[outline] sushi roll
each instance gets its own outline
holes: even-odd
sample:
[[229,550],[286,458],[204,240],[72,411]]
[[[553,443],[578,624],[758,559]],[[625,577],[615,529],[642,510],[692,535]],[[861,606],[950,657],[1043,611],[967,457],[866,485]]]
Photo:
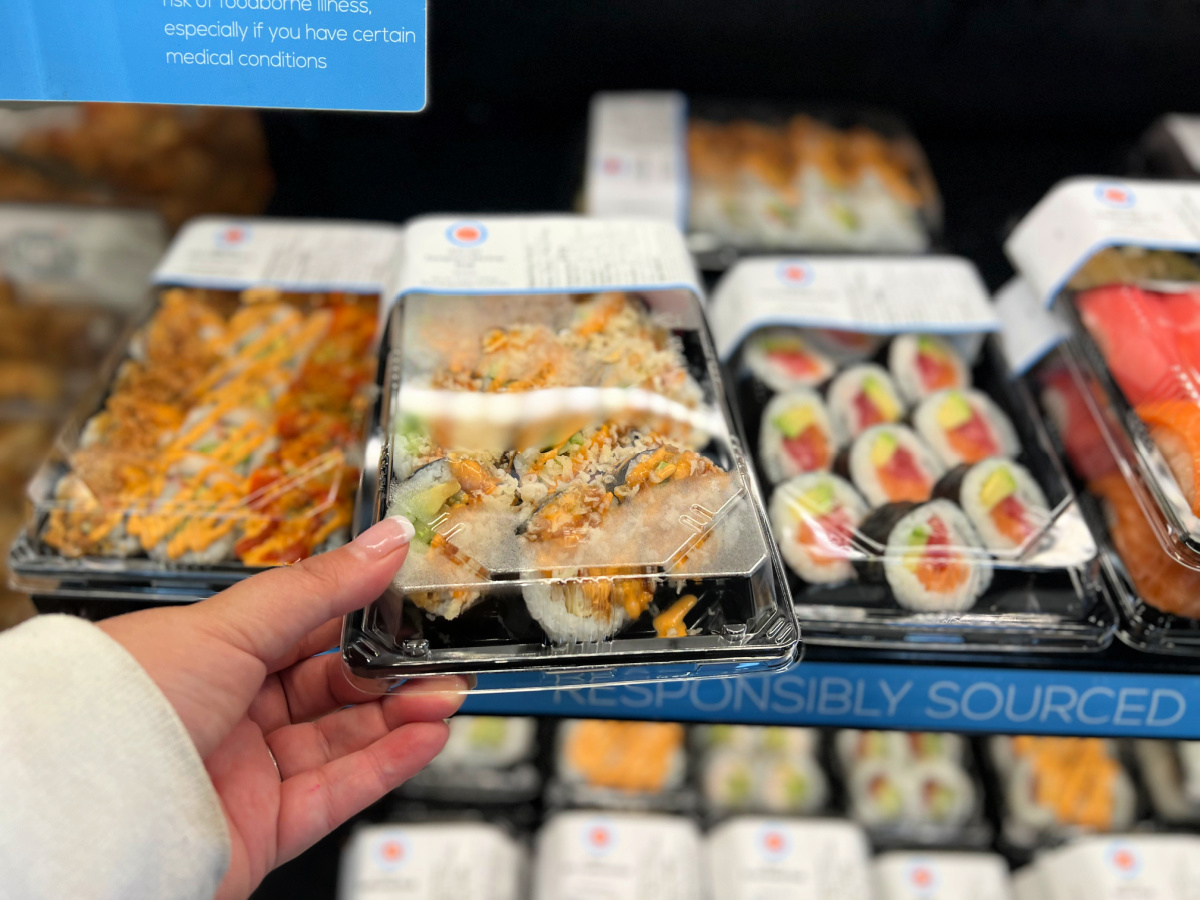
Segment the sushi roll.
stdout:
[[575,642],[586,643],[601,642],[615,635],[648,608],[654,597],[654,582],[650,579],[579,578],[581,579],[531,583],[523,586],[523,596],[529,613],[542,628],[552,643],[559,645]]
[[825,775],[815,758],[805,755],[792,756],[780,756],[769,760],[761,770],[761,779],[759,783],[760,806],[764,811],[780,814],[810,815],[822,809],[828,798],[829,786]]
[[838,760],[844,772],[850,772],[861,763],[882,760],[904,763],[908,759],[909,747],[906,734],[902,732],[875,730],[844,729],[837,732],[835,739],[835,748]]
[[963,611],[973,606],[992,581],[992,564],[983,553],[983,544],[965,514],[950,501],[935,500],[912,509],[886,507],[869,516],[860,527],[865,537],[878,541],[884,548],[882,563],[883,573],[898,604],[909,609],[921,611]]
[[930,498],[934,485],[944,472],[944,467],[926,444],[910,428],[900,425],[879,425],[865,430],[851,445],[845,464],[851,481],[871,506],[907,501],[922,502]]
[[1020,828],[1039,834],[1060,834],[1079,830],[1105,832],[1122,831],[1132,826],[1136,811],[1136,793],[1132,781],[1106,742],[1095,738],[1022,738],[1024,752],[1014,760],[1006,791],[1006,802],[1009,815]]
[[758,768],[756,760],[730,748],[725,748],[708,754],[704,764],[702,783],[706,803],[712,811],[744,811],[754,808],[758,790]]
[[975,527],[987,548],[994,551],[1004,551],[1022,548],[1034,537],[1042,532],[1051,520],[1051,513],[1044,493],[1025,467],[1004,457],[992,457],[969,467],[961,466],[947,474],[935,488],[934,495],[957,502]]
[[919,760],[945,760],[958,764],[963,762],[965,755],[965,743],[962,736],[950,733],[930,732],[910,732],[905,735],[912,758]]
[[861,364],[846,369],[835,377],[828,390],[828,404],[835,429],[848,440],[854,439],[870,427],[899,421],[904,413],[904,404],[895,385],[886,370],[875,364]]
[[929,758],[914,764],[907,772],[912,781],[909,798],[911,804],[907,818],[915,824],[957,828],[965,824],[972,816],[976,807],[976,787],[968,774],[957,764],[945,759]]
[[990,456],[1017,456],[1020,452],[1020,445],[1012,424],[1007,416],[989,397],[977,390],[946,389],[931,395],[918,406],[913,416],[913,424],[917,431],[947,466],[976,463]]
[[911,780],[906,777],[905,768],[891,760],[876,759],[859,763],[850,773],[847,784],[850,815],[867,827],[895,824],[903,820],[911,806]]
[[823,400],[814,390],[802,389],[779,394],[769,402],[764,410],[760,432],[759,452],[765,474],[770,482],[778,483],[794,476],[809,472],[830,470],[839,440],[834,433]]
[[867,512],[867,506],[854,488],[843,479],[826,473],[809,473],[784,482],[772,495],[769,506],[769,516],[773,532],[785,561],[799,577],[812,584],[830,584],[850,580],[855,575],[851,561],[855,553],[852,544],[854,530]]
[[773,391],[784,392],[799,388],[812,388],[821,385],[834,373],[836,366],[831,360],[815,348],[801,329],[784,327],[762,329],[747,340],[744,351],[744,364],[755,378]]
[[557,775],[564,783],[635,793],[657,794],[680,787],[686,774],[685,732],[683,726],[677,723],[595,720],[564,720],[558,734]]
[[905,400],[911,404],[917,404],[938,391],[946,389],[965,389],[970,387],[970,373],[967,365],[951,342],[937,335],[907,334],[896,337],[891,343],[888,353],[888,366],[894,380]]

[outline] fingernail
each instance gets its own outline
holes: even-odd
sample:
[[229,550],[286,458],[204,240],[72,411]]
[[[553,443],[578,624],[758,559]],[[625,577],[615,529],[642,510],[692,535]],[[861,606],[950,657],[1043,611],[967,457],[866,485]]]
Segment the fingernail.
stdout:
[[354,539],[354,544],[372,558],[381,558],[390,554],[409,544],[415,533],[414,525],[403,516],[393,516],[381,520]]

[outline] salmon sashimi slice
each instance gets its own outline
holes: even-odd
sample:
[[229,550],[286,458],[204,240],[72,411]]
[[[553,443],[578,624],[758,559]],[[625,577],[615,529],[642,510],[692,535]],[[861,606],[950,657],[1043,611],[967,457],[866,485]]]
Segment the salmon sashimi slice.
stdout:
[[1136,405],[1150,399],[1167,399],[1186,391],[1187,376],[1173,333],[1173,324],[1162,301],[1136,287],[1110,286],[1083,292],[1076,301],[1083,323],[1099,346],[1110,371],[1131,404]]
[[1153,439],[1171,470],[1181,491],[1194,512],[1200,513],[1200,506],[1197,502],[1196,487],[1200,466],[1200,406],[1190,401],[1172,400],[1145,404],[1137,408],[1137,413],[1149,429]]

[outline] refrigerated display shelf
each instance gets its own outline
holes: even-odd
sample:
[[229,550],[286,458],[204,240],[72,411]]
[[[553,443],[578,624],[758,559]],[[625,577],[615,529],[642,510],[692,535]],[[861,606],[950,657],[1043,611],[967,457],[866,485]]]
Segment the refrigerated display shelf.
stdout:
[[[997,733],[1200,739],[1200,663],[1176,659],[1150,659],[1121,646],[1110,651],[1090,659],[1052,662],[999,657],[971,661],[917,660],[896,655],[827,648],[809,648],[803,661],[783,672],[769,675],[605,687],[571,688],[568,675],[558,691],[471,694],[462,711],[478,714],[660,719],[679,721]],[[500,676],[481,676],[479,688],[497,687]]]

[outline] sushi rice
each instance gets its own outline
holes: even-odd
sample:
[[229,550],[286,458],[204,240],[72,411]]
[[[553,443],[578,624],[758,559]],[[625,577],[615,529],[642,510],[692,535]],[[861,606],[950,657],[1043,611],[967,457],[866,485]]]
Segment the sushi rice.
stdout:
[[907,402],[915,405],[939,390],[954,388],[963,389],[970,387],[970,372],[965,362],[951,342],[939,336],[920,334],[906,334],[895,337],[888,352],[888,366],[897,386]]
[[918,406],[913,415],[913,424],[919,434],[947,466],[978,462],[990,456],[1017,456],[1020,452],[1020,445],[1014,428],[1008,417],[986,394],[974,389],[946,389],[932,394]]
[[835,363],[815,348],[800,328],[774,327],[760,330],[747,340],[743,354],[744,364],[759,381],[773,391],[784,392],[798,388],[814,388],[824,383],[836,370]]
[[800,578],[812,584],[831,584],[849,580],[855,576],[851,560],[856,553],[852,545],[854,530],[867,512],[867,505],[850,484],[837,476],[825,473],[810,473],[789,480],[776,489],[769,502],[769,517],[774,535],[785,561]]
[[848,439],[854,439],[871,426],[897,422],[904,416],[905,405],[891,377],[885,369],[873,362],[849,367],[837,375],[831,383],[828,392],[828,404],[831,417],[838,434]]
[[807,389],[798,389],[776,395],[767,405],[763,412],[759,442],[759,453],[768,481],[778,483],[794,476],[813,471],[828,471],[832,465],[840,437],[834,432],[823,401],[817,392]]
[[897,602],[905,608],[921,611],[963,611],[973,606],[992,581],[992,562],[982,554],[983,544],[967,517],[957,506],[947,500],[934,500],[915,509],[902,517],[889,532],[886,542],[883,563],[886,579]]

